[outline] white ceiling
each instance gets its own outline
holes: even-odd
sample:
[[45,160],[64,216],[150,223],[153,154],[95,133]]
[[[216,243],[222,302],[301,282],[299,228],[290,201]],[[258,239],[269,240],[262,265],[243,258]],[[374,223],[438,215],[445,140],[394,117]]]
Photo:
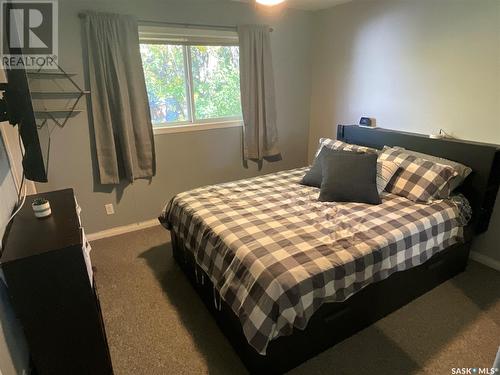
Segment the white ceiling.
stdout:
[[285,2],[289,3],[289,7],[306,10],[317,10],[329,8],[337,5],[351,1],[352,0],[288,0]]
[[[329,8],[340,4],[348,2],[353,0],[286,0],[285,5],[291,8],[307,10],[317,10]],[[256,0],[233,0],[231,1],[248,2],[252,2]]]

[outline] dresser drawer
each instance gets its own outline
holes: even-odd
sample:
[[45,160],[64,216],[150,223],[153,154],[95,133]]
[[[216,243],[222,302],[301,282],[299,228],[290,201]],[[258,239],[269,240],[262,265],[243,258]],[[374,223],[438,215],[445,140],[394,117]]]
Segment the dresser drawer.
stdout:
[[91,286],[93,286],[93,273],[91,260],[90,255],[91,250],[91,246],[86,237],[84,228],[82,226],[80,229],[81,232],[82,250],[83,255],[85,262],[88,275]]

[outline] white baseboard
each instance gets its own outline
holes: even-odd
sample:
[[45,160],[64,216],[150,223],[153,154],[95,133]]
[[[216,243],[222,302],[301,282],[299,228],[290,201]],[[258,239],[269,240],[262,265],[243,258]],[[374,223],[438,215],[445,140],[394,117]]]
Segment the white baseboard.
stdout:
[[494,269],[498,271],[500,271],[500,261],[498,261],[492,258],[477,252],[472,251],[470,254],[470,258],[484,265]]
[[116,227],[101,231],[93,233],[87,234],[88,241],[94,241],[100,239],[111,237],[119,235],[148,228],[153,227],[160,224],[157,218],[150,220],[137,223]]
[[[154,219],[150,220],[117,227],[89,234],[87,234],[87,240],[92,241],[115,236],[160,225],[158,219]],[[472,251],[470,254],[470,258],[484,265],[494,269],[500,271],[500,262],[492,258],[477,252]]]

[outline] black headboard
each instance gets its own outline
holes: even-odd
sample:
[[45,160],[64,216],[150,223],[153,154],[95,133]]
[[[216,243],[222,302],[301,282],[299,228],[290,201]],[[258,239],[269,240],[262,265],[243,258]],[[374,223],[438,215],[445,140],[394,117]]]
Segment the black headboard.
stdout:
[[459,189],[468,198],[473,210],[473,216],[471,224],[476,234],[485,232],[488,228],[500,184],[500,145],[488,144],[447,138],[433,139],[426,135],[376,128],[365,128],[354,125],[337,125],[337,139],[348,143],[362,145],[382,149],[384,145],[391,146],[397,146],[459,162],[472,168],[473,172]]

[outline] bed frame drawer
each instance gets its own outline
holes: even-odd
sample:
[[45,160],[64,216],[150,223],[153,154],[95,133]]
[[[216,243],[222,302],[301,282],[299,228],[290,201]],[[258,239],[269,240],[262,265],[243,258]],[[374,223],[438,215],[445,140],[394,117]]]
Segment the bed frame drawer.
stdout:
[[[466,269],[470,248],[470,242],[454,245],[439,253],[423,264],[405,271],[393,273],[389,278],[369,285],[342,303],[325,303],[311,318],[305,330],[295,329],[291,336],[280,337],[269,344],[266,357],[259,355],[247,342],[238,319],[229,306],[222,301],[220,311],[214,307],[213,287],[207,275],[199,268],[195,271],[195,262],[191,252],[187,251],[175,232],[171,232],[174,258],[186,275],[198,293],[239,356],[251,373],[260,374],[278,374],[283,373],[365,328]],[[203,273],[203,284],[200,282]]]

